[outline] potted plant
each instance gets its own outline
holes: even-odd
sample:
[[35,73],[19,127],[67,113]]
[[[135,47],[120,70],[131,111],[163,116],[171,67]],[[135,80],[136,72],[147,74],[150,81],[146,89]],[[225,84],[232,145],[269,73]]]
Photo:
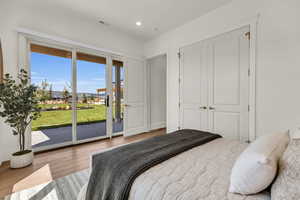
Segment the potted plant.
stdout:
[[18,75],[18,81],[15,81],[10,74],[5,74],[3,81],[0,84],[0,116],[4,118],[5,122],[12,128],[13,135],[18,136],[19,142],[19,151],[12,154],[11,158],[10,163],[11,168],[19,168],[24,167],[30,165],[33,161],[33,151],[25,148],[26,131],[32,120],[37,119],[40,115],[40,109],[38,105],[38,101],[36,95],[37,87],[29,83],[29,78],[27,73],[25,70],[21,69]]

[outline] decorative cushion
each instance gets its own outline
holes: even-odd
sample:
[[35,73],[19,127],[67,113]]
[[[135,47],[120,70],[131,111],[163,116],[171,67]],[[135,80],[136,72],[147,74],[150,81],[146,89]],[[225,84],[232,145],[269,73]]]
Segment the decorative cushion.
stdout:
[[288,131],[284,133],[280,133],[265,135],[259,138],[247,147],[243,153],[239,157],[235,163],[232,170],[230,184],[229,192],[242,194],[244,195],[255,194],[260,192],[267,188],[272,182],[276,175],[277,169],[278,161],[282,155],[286,148],[289,142],[289,136]]
[[[292,140],[288,146],[284,154],[280,160],[279,161],[279,165],[278,176],[272,186],[271,191],[271,196],[272,200],[299,200],[300,198],[300,138],[296,139],[297,137],[293,137],[296,138]],[[292,135],[296,136],[296,134]]]

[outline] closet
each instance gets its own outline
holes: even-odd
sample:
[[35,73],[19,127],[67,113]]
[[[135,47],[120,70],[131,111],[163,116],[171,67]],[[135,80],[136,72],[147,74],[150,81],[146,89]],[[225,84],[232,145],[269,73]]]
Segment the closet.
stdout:
[[187,46],[180,48],[180,98],[179,102],[180,118],[180,129],[186,128],[207,131],[219,134],[227,138],[239,139],[245,142],[249,137],[249,64],[250,30],[248,26],[242,28]]

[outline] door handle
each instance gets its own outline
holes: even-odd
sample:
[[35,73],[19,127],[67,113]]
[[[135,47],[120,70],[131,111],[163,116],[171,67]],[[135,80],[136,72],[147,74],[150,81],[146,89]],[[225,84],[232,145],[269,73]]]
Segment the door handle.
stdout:
[[109,107],[109,95],[107,95],[105,101],[106,108],[107,107]]
[[200,106],[199,109],[203,109],[206,110],[208,108],[205,106]]
[[215,110],[215,108],[210,106],[209,109],[210,110]]
[[125,107],[130,107],[130,105],[128,104],[124,104]]

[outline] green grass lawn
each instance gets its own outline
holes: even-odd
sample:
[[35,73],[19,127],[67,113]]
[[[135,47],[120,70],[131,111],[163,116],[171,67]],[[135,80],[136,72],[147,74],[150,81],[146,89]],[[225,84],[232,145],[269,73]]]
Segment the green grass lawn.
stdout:
[[[37,130],[45,128],[52,128],[56,127],[67,126],[72,124],[72,110],[57,110],[53,111],[45,111],[41,112],[41,117],[40,117],[36,120],[33,121],[32,126],[32,130]],[[77,122],[80,124],[87,123],[91,123],[105,120],[106,118],[106,107],[103,105],[96,105],[80,104],[77,106],[89,106],[93,107],[93,109],[89,109],[77,110]],[[55,105],[51,104],[53,105],[41,105],[42,108],[49,108],[55,106],[64,107],[68,106],[66,104],[62,105],[63,104]]]

